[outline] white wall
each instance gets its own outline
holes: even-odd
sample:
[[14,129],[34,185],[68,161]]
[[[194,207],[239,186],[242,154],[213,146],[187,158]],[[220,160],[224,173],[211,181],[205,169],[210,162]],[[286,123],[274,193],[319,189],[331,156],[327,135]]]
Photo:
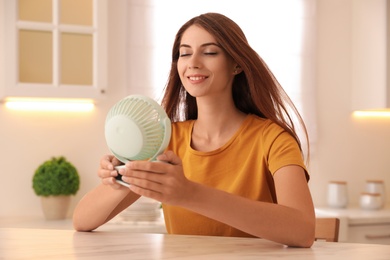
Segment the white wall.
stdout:
[[126,3],[122,0],[116,0],[114,5],[111,0],[108,7],[109,15],[108,66],[108,90],[106,94],[106,98],[98,103],[94,111],[87,113],[66,113],[28,112],[12,111],[5,108],[4,104],[0,103],[0,163],[1,167],[0,200],[0,216],[37,215],[42,215],[40,207],[40,201],[33,191],[32,186],[32,177],[37,167],[44,161],[49,159],[53,156],[64,156],[75,165],[81,176],[81,188],[74,198],[72,207],[85,193],[100,182],[96,175],[99,161],[101,156],[108,152],[104,137],[104,120],[109,109],[113,104],[126,95],[126,57],[122,54],[126,53],[126,39],[125,34],[127,29],[126,16]]
[[[84,114],[61,114],[18,112],[7,110],[2,103],[0,107],[0,163],[1,167],[0,202],[0,216],[41,215],[40,202],[32,190],[32,176],[39,164],[53,156],[64,155],[78,168],[81,176],[81,189],[74,198],[73,205],[89,190],[99,183],[96,173],[100,157],[107,151],[103,133],[104,119],[110,107],[119,99],[135,90],[128,83],[138,75],[137,82],[131,82],[142,87],[142,78],[134,69],[144,61],[142,55],[131,64],[126,63],[126,50],[136,43],[130,42],[126,47],[126,32],[129,28],[128,22],[132,18],[126,18],[126,0],[109,1],[109,52],[108,73],[109,89],[106,99],[99,103],[93,112]],[[312,178],[310,184],[314,200],[317,205],[325,205],[327,181],[332,180],[346,180],[348,183],[351,205],[357,205],[358,197],[366,179],[384,179],[390,191],[389,157],[390,153],[390,120],[356,120],[351,117],[351,93],[352,89],[351,66],[351,11],[353,0],[318,0],[318,53],[317,57],[318,131],[317,143],[310,167]],[[139,8],[145,1],[133,1]],[[135,91],[148,93],[149,89],[140,89]],[[389,191],[386,198],[390,201]],[[137,37],[136,33],[129,37]]]
[[[383,179],[389,192],[390,190],[390,119],[359,119],[353,118],[351,112],[354,101],[351,94],[356,92],[353,83],[356,79],[356,74],[353,73],[354,57],[352,51],[354,45],[352,32],[359,28],[353,28],[353,15],[352,11],[356,2],[361,0],[318,0],[317,4],[318,26],[317,53],[317,80],[318,142],[316,148],[316,153],[313,157],[311,169],[312,179],[310,185],[316,205],[326,205],[326,187],[328,180],[342,180],[347,181],[351,206],[357,206],[360,194],[364,187],[365,179]],[[370,75],[362,74],[358,76],[363,79]],[[366,85],[371,90],[375,90],[376,86]],[[390,192],[387,193],[387,202],[390,203]],[[366,48],[374,48],[367,44]]]

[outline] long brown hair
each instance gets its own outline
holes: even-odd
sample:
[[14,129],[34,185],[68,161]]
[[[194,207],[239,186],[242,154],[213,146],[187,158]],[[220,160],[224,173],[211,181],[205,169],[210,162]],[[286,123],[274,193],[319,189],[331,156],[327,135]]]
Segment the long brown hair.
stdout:
[[177,64],[179,57],[179,48],[183,34],[190,26],[195,25],[200,26],[214,36],[217,42],[225,52],[241,67],[242,72],[234,77],[232,91],[233,99],[237,108],[241,111],[248,114],[254,114],[260,117],[269,119],[283,128],[295,138],[302,150],[301,143],[294,122],[294,115],[304,132],[308,144],[308,136],[306,128],[302,118],[293,103],[266,64],[258,54],[252,49],[240,27],[233,21],[224,15],[216,13],[206,13],[193,18],[184,24],[179,30],[176,35],[172,51],[172,60],[170,73],[162,101],[162,105],[165,109],[172,122],[197,119],[197,106],[196,99],[187,93],[181,82],[177,68]]

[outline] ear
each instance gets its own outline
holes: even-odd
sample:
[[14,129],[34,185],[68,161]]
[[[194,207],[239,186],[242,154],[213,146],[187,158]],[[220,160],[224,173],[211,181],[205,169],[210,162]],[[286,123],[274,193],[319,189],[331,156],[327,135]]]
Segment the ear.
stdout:
[[234,75],[240,74],[242,72],[242,68],[238,65],[236,65],[233,72]]

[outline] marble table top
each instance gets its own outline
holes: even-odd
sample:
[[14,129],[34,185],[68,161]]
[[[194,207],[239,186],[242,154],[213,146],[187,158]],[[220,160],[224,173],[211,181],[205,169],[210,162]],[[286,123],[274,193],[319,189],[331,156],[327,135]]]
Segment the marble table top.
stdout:
[[390,246],[383,245],[343,243],[315,242],[311,248],[294,248],[288,247],[262,239],[250,238],[219,237],[138,233],[111,231],[77,232],[71,230],[0,228],[0,259],[113,259],[225,259],[313,259],[355,259],[390,259]]

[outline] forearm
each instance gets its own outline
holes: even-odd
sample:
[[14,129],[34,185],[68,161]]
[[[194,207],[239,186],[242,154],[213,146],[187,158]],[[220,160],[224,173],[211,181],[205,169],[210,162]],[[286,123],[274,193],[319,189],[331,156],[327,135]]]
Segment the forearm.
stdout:
[[86,194],[80,201],[74,210],[73,219],[73,226],[78,231],[90,231],[95,229],[108,221],[124,209],[133,203],[139,196],[132,193],[127,189],[114,189],[107,185],[101,184]]
[[287,245],[294,246],[308,247],[312,244],[314,236],[314,216],[298,209],[281,205],[250,200],[245,198],[233,195],[226,192],[211,188],[198,184],[194,184],[191,194],[192,199],[185,200],[181,206],[200,214],[219,221],[229,225],[250,234]]

